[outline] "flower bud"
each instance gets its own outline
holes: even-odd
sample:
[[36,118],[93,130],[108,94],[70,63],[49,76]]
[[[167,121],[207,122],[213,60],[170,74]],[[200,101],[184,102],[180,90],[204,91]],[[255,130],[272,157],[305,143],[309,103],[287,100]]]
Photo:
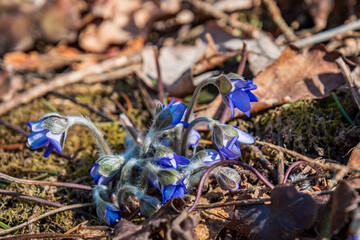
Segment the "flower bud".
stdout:
[[153,128],[156,132],[157,131],[168,129],[173,127],[177,125],[181,120],[184,114],[186,109],[185,104],[180,101],[178,101],[174,102],[174,97],[168,105],[164,105],[162,106],[162,110],[158,113],[154,121]]
[[179,174],[177,170],[173,169],[159,169],[156,174],[158,178],[160,184],[164,186],[167,185],[173,184],[177,182],[181,179],[181,175]]
[[235,159],[241,156],[241,152],[239,143],[249,144],[253,144],[255,140],[252,135],[236,128],[236,127],[224,124],[216,124],[213,128],[213,136],[214,142],[217,146],[221,154],[222,154],[229,159]]
[[161,206],[161,201],[156,198],[151,196],[145,195],[142,194],[142,195],[138,197],[140,206],[140,210],[143,216],[144,216],[147,218],[151,216],[158,211],[158,210]]
[[41,127],[42,127],[45,129],[49,130],[54,133],[62,133],[66,131],[69,126],[69,122],[67,117],[59,115],[60,114],[54,113],[47,113],[40,119],[44,121],[41,123]]
[[108,225],[111,226],[115,225],[121,218],[120,212],[121,212],[115,205],[109,202],[110,200],[108,189],[106,186],[100,185],[102,186],[98,186],[94,187],[93,192],[93,200],[95,204],[98,217]]
[[197,152],[193,159],[194,159],[195,162],[202,162],[202,163],[211,165],[216,162],[221,161],[221,157],[219,153],[215,150],[211,149],[207,149]]
[[178,169],[178,166],[181,165],[187,165],[191,162],[188,159],[180,155],[175,154],[170,148],[160,145],[156,147],[156,151],[155,158],[157,159],[156,162],[160,164],[162,167],[167,168],[171,168]]
[[102,155],[98,160],[92,167],[90,174],[93,178],[96,184],[101,185],[107,184],[110,180],[111,181],[114,177],[119,171],[121,167],[124,163],[125,162],[125,158],[121,155]]
[[241,178],[238,172],[234,169],[227,167],[219,167],[215,173],[215,177],[218,183],[222,189],[225,189],[233,192],[238,190],[239,188],[239,183],[241,180]]
[[[190,192],[191,193],[196,193],[196,191],[199,185],[201,179],[204,174],[207,170],[209,166],[203,166],[194,170],[188,178],[188,183],[187,181],[186,187]],[[208,181],[206,180],[203,186],[202,192],[203,190],[203,192],[207,190],[208,188]]]

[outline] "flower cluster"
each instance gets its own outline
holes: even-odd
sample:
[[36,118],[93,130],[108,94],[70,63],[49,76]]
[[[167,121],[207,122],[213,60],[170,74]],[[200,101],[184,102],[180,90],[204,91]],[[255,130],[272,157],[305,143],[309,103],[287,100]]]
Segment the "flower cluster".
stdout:
[[[53,113],[44,115],[39,121],[28,123],[32,131],[28,139],[28,144],[34,149],[47,146],[43,157],[47,157],[55,149],[59,154],[63,147],[68,129],[75,124],[80,124],[89,128],[93,135],[100,150],[100,157],[91,167],[90,174],[94,181],[93,198],[99,218],[109,225],[114,225],[121,219],[121,213],[139,207],[143,216],[150,217],[165,203],[175,197],[182,197],[186,194],[193,193],[205,171],[214,164],[225,159],[238,159],[241,155],[240,144],[254,144],[254,138],[249,134],[231,125],[221,124],[216,120],[204,117],[190,120],[192,109],[198,95],[194,95],[188,108],[180,101],[171,100],[169,104],[157,104],[153,121],[145,136],[142,136],[141,141],[134,139],[130,135],[125,137],[125,151],[120,154],[114,154],[101,133],[90,120],[81,116],[63,116]],[[251,106],[249,102],[255,102],[259,100],[251,91],[257,89],[253,82],[235,74],[229,74],[210,78],[206,83],[215,85],[219,90],[226,105],[230,106],[232,117],[235,107],[249,116]],[[238,191],[241,179],[239,173],[232,167],[217,167],[212,173],[221,188],[231,191]],[[201,122],[207,123],[212,133],[212,139],[215,149],[205,148],[201,144],[201,135],[194,127]],[[198,92],[205,84],[199,86]]]

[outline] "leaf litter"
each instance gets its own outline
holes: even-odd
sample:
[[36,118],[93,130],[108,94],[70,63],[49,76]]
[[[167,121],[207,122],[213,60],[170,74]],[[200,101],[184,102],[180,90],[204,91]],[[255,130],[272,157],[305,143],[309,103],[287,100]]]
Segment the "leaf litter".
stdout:
[[[125,131],[115,123],[106,122],[90,110],[48,93],[59,90],[104,112],[116,122],[119,113],[109,99],[113,91],[126,91],[135,108],[130,113],[130,117],[137,120],[138,125],[148,126],[151,113],[146,113],[142,91],[147,91],[148,97],[155,100],[158,75],[151,46],[146,46],[146,41],[159,47],[160,70],[167,96],[186,98],[205,77],[224,72],[236,72],[245,40],[247,44],[248,62],[244,75],[254,81],[258,88],[255,93],[261,101],[252,105],[251,119],[244,120],[239,111],[230,123],[252,133],[259,139],[292,149],[321,161],[331,161],[358,169],[359,151],[359,127],[348,124],[335,103],[327,96],[335,90],[350,118],[359,125],[359,110],[353,98],[358,99],[358,68],[354,68],[359,61],[359,52],[356,43],[359,39],[357,32],[335,36],[324,41],[324,45],[316,45],[303,49],[281,43],[283,27],[276,25],[271,10],[260,5],[259,1],[207,1],[209,5],[202,5],[195,1],[106,1],[59,0],[51,2],[37,1],[7,3],[0,1],[0,27],[3,31],[0,37],[0,52],[2,60],[0,74],[0,117],[26,130],[26,122],[36,120],[54,106],[60,113],[89,115],[99,125],[114,147],[121,150]],[[253,239],[336,238],[345,239],[359,234],[358,215],[358,172],[340,172],[331,179],[322,178],[319,190],[314,177],[307,182],[310,187],[305,191],[297,184],[279,184],[270,192],[252,175],[238,168],[242,176],[239,193],[220,190],[211,182],[200,200],[203,205],[216,203],[227,204],[235,201],[270,198],[270,204],[236,205],[200,210],[195,214],[188,214],[186,210],[194,199],[189,195],[182,200],[176,198],[161,207],[157,215],[145,220],[137,215],[132,221],[122,219],[111,232],[101,228],[73,230],[84,237],[109,236],[114,239],[215,239]],[[10,150],[0,149],[1,172],[23,178],[43,177],[52,181],[81,181],[90,186],[89,170],[97,155],[93,142],[89,141],[89,133],[80,131],[67,139],[70,144],[64,150],[72,155],[70,160],[58,155],[45,160],[36,152],[24,148]],[[291,7],[294,1],[277,1],[281,15],[299,38],[316,36],[316,32],[326,31],[332,26],[347,26],[339,16],[347,11],[350,17],[360,11],[358,4],[339,5],[334,9],[334,1],[304,1],[297,9]],[[0,223],[11,226],[23,223],[29,218],[43,214],[52,208],[1,194]],[[23,185],[0,181],[1,188],[67,204],[89,201],[89,194],[80,191]],[[54,232],[63,234],[85,220],[73,212],[65,212],[49,218],[49,222],[41,221],[13,234],[38,234]],[[199,104],[196,117],[207,116],[219,119],[224,109],[214,89],[208,88],[205,104]],[[27,98],[21,98],[41,84],[50,83],[67,73],[73,73],[79,79],[45,89]],[[26,142],[25,138],[0,124],[0,146]],[[274,183],[278,180],[252,156],[254,152],[245,150],[241,160],[258,169]],[[275,170],[281,164],[279,152],[267,147],[258,148]],[[239,23],[250,19],[253,28],[263,27],[258,38],[243,35]],[[355,80],[350,82],[352,94],[346,86],[347,80],[335,59],[348,56],[345,60]],[[125,57],[126,63],[107,68],[103,61],[112,62]],[[133,65],[137,66],[104,79],[98,77]],[[299,167],[293,176],[311,175],[304,167]],[[284,154],[285,169],[295,161],[294,157]],[[56,177],[28,171],[51,171],[61,173]],[[93,216],[88,224],[96,226],[102,224]],[[143,81],[148,87],[139,91],[137,81]],[[106,67],[99,72],[86,72],[101,65]],[[329,195],[315,195],[330,190]],[[45,104],[38,97],[43,97],[49,104]],[[202,132],[206,140],[210,133]],[[354,147],[350,156],[345,154]],[[100,83],[90,86],[91,81]],[[141,59],[132,62],[128,59]]]

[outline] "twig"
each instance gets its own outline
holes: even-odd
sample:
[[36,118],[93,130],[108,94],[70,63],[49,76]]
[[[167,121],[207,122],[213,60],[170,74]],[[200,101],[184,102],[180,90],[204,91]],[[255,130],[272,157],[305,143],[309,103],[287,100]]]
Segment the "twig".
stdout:
[[354,76],[352,75],[348,66],[341,57],[340,57],[336,59],[336,62],[341,70],[343,75],[345,79],[349,85],[353,96],[358,107],[360,110],[360,93],[358,88],[356,87],[355,82]]
[[339,34],[350,31],[355,30],[360,28],[360,20],[357,20],[351,23],[347,24],[345,24],[340,26],[314,35],[308,38],[302,39],[291,43],[300,48],[302,48],[306,46],[312,45],[326,41],[330,39]]
[[[284,176],[284,154],[281,152],[280,151],[278,158],[277,170],[278,172],[278,182],[279,184],[283,182],[286,176],[285,174]],[[286,184],[286,181],[285,182]]]
[[126,77],[127,76],[136,72],[137,71],[141,70],[141,64],[136,61],[132,62],[134,63],[129,62],[129,66],[122,67],[116,70],[111,70],[110,72],[106,72],[90,76],[89,77],[85,78],[83,82],[87,84],[91,84],[115,80]]
[[16,197],[27,200],[31,201],[36,202],[50,206],[60,208],[65,206],[65,205],[58,203],[54,202],[39,198],[31,196],[16,192],[8,190],[0,189],[0,194],[8,195],[11,196]]
[[286,183],[289,176],[292,170],[292,169],[301,164],[304,164],[309,166],[315,170],[316,170],[317,173],[321,173],[322,171],[317,168],[312,164],[305,161],[297,161],[290,165],[286,172],[282,182],[284,184]]
[[157,46],[153,46],[153,48],[155,60],[157,72],[158,79],[157,77],[158,93],[158,98],[159,100],[163,105],[164,101],[164,88],[161,74],[161,70],[159,60],[159,52]]
[[281,15],[281,11],[273,0],[263,0],[263,1],[267,7],[271,17],[274,22],[280,29],[284,34],[286,38],[290,41],[294,41],[298,40],[298,38],[284,20]]
[[6,121],[1,118],[0,119],[0,124],[1,124],[12,130],[21,134],[25,136],[27,136],[30,134],[28,133],[24,130],[16,126],[11,123]]
[[23,148],[26,145],[23,143],[14,143],[16,144],[1,145],[0,143],[0,149],[7,150],[14,150]]
[[44,234],[28,234],[22,235],[10,236],[0,237],[0,240],[5,239],[3,240],[14,239],[18,240],[23,239],[45,239],[43,238],[50,239],[91,239],[95,239],[101,237],[93,237],[89,238],[89,237],[83,234],[70,234],[64,235],[66,234],[52,233],[46,233]]
[[105,115],[100,111],[97,110],[91,106],[87,104],[80,102],[77,100],[68,96],[67,96],[55,91],[52,91],[48,93],[50,93],[52,94],[60,97],[71,101],[72,102],[88,109],[92,112],[93,112],[101,117],[105,120],[107,121],[111,121],[112,122],[113,120]]
[[75,231],[80,227],[88,223],[88,220],[85,221],[77,225],[64,233],[65,234],[69,234]]
[[55,186],[71,188],[79,189],[88,191],[92,191],[92,187],[90,186],[79,184],[63,182],[55,182],[41,181],[29,180],[25,179],[21,179],[10,176],[3,173],[0,173],[0,178],[5,179],[9,181],[22,184],[39,185],[44,185]]
[[252,145],[245,145],[244,148],[254,152],[255,154],[255,156],[262,166],[269,171],[272,176],[276,179],[277,175],[278,175],[277,171],[273,166],[271,162],[265,157],[263,153],[259,148],[258,146]]
[[138,81],[139,84],[138,85],[140,92],[141,95],[143,99],[144,104],[148,111],[151,115],[153,117],[154,117],[154,113],[155,105],[153,101],[148,92],[144,86],[143,82],[139,79],[142,79],[140,73],[136,72],[136,74]]
[[39,220],[57,213],[69,210],[86,207],[89,207],[93,205],[92,203],[84,203],[80,204],[76,204],[63,207],[50,211],[44,214],[32,219],[30,219],[26,222],[19,225],[6,230],[0,231],[0,235],[5,235],[22,228],[30,224]]
[[[271,198],[262,198],[257,199],[254,199],[238,200],[222,203],[216,203],[212,204],[200,205],[195,208],[195,210],[201,210],[214,208],[218,208],[230,206],[234,206],[232,205],[239,206],[250,205],[263,204],[271,201]],[[334,192],[336,190],[330,190],[328,191],[323,191],[311,193],[309,195],[313,196],[317,196],[330,194]],[[355,189],[358,193],[360,190],[360,188],[355,188]]]
[[341,164],[329,163],[321,163],[311,158],[296,152],[279,146],[269,143],[256,140],[255,143],[261,145],[265,145],[272,148],[283,152],[293,156],[294,157],[300,159],[318,166],[325,170],[330,170],[328,171],[335,172],[341,170],[345,168],[347,171],[351,172],[356,171],[357,173],[360,169],[356,167],[340,165]]
[[207,170],[203,175],[201,178],[197,191],[196,198],[193,205],[188,211],[188,213],[191,213],[196,207],[199,201],[201,196],[204,183],[211,171],[212,171],[216,168],[223,165],[236,165],[244,168],[249,170],[257,176],[265,185],[271,189],[273,189],[274,185],[268,180],[259,172],[257,170],[250,166],[246,164],[239,161],[233,160],[224,160],[214,164],[209,168]]
[[136,215],[138,215],[139,212],[140,214],[140,208],[137,208],[137,209],[133,211],[127,219],[129,221],[133,219]]
[[123,97],[126,102],[127,106],[127,114],[130,114],[132,109],[132,104],[130,99],[127,94],[121,91],[119,92],[118,92],[121,97]]
[[90,76],[97,75],[116,69],[133,64],[131,63],[141,62],[141,56],[137,54],[130,57],[124,56],[119,57],[106,60],[98,64],[95,64],[84,69],[79,70],[64,74],[59,75],[54,79],[38,85],[20,94],[8,101],[0,104],[0,116],[6,113],[12,109],[22,104],[30,102],[32,100],[44,95],[49,92],[71,84],[79,82]]
[[142,145],[143,141],[140,136],[138,132],[134,126],[132,124],[129,118],[124,114],[120,114],[120,116],[119,116],[122,123],[126,128],[137,144]]
[[264,198],[262,199],[250,199],[233,201],[221,203],[208,204],[204,205],[200,205],[195,208],[195,210],[201,210],[214,208],[218,208],[230,206],[236,205],[237,206],[246,205],[250,205],[263,204],[263,203],[271,201],[271,198]]
[[263,34],[261,30],[254,26],[245,22],[241,22],[234,18],[229,17],[229,16],[222,11],[218,9],[217,9],[210,4],[206,2],[197,0],[185,0],[190,3],[199,9],[215,18],[220,19],[224,21],[228,24],[235,28],[238,28],[245,33],[245,34],[254,38],[258,38]]

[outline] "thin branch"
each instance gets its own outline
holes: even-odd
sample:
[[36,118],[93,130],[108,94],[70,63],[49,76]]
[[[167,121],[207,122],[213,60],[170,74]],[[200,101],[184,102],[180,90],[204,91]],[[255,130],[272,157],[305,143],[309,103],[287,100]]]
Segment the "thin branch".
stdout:
[[9,181],[22,184],[39,185],[45,185],[63,187],[72,188],[84,190],[88,191],[92,191],[92,187],[90,186],[79,184],[63,182],[59,182],[39,181],[33,180],[21,179],[17,178],[7,175],[3,173],[0,173],[0,178],[5,179]]
[[[195,210],[201,210],[214,208],[218,208],[230,206],[241,206],[250,205],[263,204],[267,202],[271,202],[271,198],[261,198],[257,199],[252,199],[240,200],[236,200],[228,202],[220,203],[208,204],[200,205],[195,208]],[[328,191],[321,191],[308,194],[312,196],[317,196],[330,194],[334,192],[336,190],[330,190]],[[360,190],[360,188],[355,188],[355,189],[358,193]]]
[[10,100],[0,104],[0,116],[6,113],[12,109],[23,104],[30,102],[30,101],[46,94],[51,91],[61,88],[70,84],[76,83],[81,81],[88,77],[96,75],[100,75],[106,72],[110,71],[114,69],[118,69],[141,61],[141,56],[137,54],[130,57],[124,56],[109,59],[97,64],[92,65],[84,69],[79,70],[68,73],[62,74],[56,77],[52,81],[47,81],[32,88],[16,96]]
[[312,164],[305,161],[297,161],[290,165],[286,172],[282,182],[284,184],[286,183],[289,176],[292,170],[292,169],[301,164],[304,164],[309,166],[315,170],[316,170],[317,173],[321,173],[322,171],[317,168]]
[[132,124],[132,123],[128,117],[124,114],[120,114],[120,116],[119,116],[122,123],[122,125],[124,125],[132,137],[138,145],[142,145],[143,144],[143,140],[141,139],[140,135],[136,129]]
[[188,213],[191,213],[196,207],[200,199],[202,192],[203,186],[209,174],[216,168],[223,165],[236,165],[244,168],[249,170],[257,176],[265,185],[271,189],[273,189],[274,185],[262,175],[262,174],[252,167],[246,164],[239,161],[233,160],[224,160],[214,164],[209,168],[207,170],[203,175],[201,178],[197,191],[196,198],[193,205],[188,211]]
[[291,155],[296,158],[300,159],[318,166],[325,170],[330,170],[328,171],[335,172],[344,169],[345,169],[349,172],[359,172],[360,168],[356,167],[348,166],[332,163],[320,163],[320,162],[316,160],[296,152],[292,150],[287,149],[273,144],[256,140],[255,143],[261,145],[265,145],[272,148],[285,153]]
[[59,208],[64,207],[65,205],[58,203],[50,201],[44,199],[31,196],[16,192],[8,190],[0,189],[0,194],[2,194],[10,196],[16,197],[27,200],[40,203],[46,205]]
[[153,46],[153,48],[155,60],[157,72],[157,77],[158,93],[158,97],[159,101],[163,104],[164,100],[164,88],[161,74],[161,70],[159,60],[159,51],[157,46]]
[[25,239],[67,239],[97,239],[101,236],[97,237],[89,237],[83,234],[68,234],[50,233],[46,233],[44,234],[30,234],[20,235],[10,236],[0,237],[0,240],[4,239],[5,240],[14,239],[18,240]]
[[12,130],[21,134],[25,136],[27,136],[30,134],[28,133],[24,130],[16,126],[11,123],[6,121],[1,118],[0,119],[0,124],[1,124]]
[[353,75],[352,75],[348,66],[341,57],[340,57],[336,59],[336,62],[341,70],[342,73],[345,79],[349,85],[351,90],[351,92],[359,109],[360,109],[360,94],[359,89],[355,84],[355,80]]
[[50,93],[52,94],[68,100],[69,100],[74,103],[86,108],[92,112],[103,118],[104,120],[108,121],[113,122],[113,120],[107,116],[102,113],[102,112],[97,110],[91,106],[87,104],[80,102],[77,100],[68,96],[67,96],[55,91],[52,91],[48,93]]
[[359,29],[360,27],[360,20],[357,20],[353,22],[348,24],[342,25],[338,27],[313,35],[310,37],[296,41],[291,44],[293,44],[298,47],[301,48],[323,42],[329,40],[339,34],[350,31]]
[[93,205],[92,203],[83,203],[81,204],[76,204],[63,207],[50,211],[44,214],[34,218],[30,219],[26,222],[19,225],[6,230],[0,231],[0,235],[5,235],[22,228],[32,223],[57,213],[74,209],[86,207],[89,207]]
[[289,27],[282,17],[281,14],[281,12],[279,8],[273,0],[263,0],[263,1],[267,7],[271,17],[274,22],[280,29],[284,34],[286,38],[290,41],[294,41],[298,40],[298,37],[294,34],[293,30]]

